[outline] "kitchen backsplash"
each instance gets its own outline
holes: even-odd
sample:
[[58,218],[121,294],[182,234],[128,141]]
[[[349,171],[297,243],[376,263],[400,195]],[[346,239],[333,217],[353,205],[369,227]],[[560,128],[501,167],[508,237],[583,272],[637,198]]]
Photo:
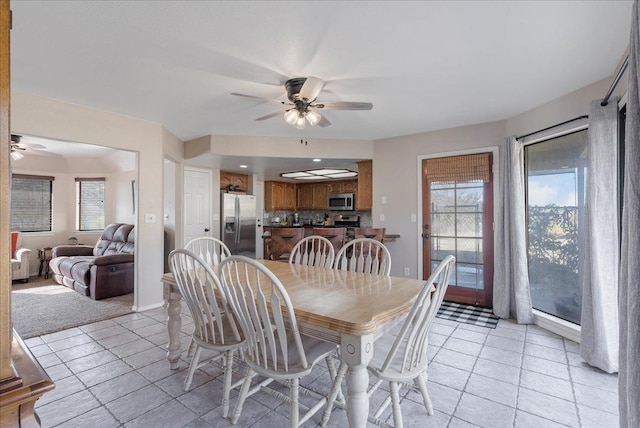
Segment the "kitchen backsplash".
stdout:
[[[327,211],[325,212],[314,210],[302,211],[296,211],[299,215],[301,223],[304,223],[304,219],[311,219],[312,222],[319,222],[324,221],[325,214],[334,217],[341,214],[340,213]],[[278,218],[284,220],[286,215],[288,222],[292,224],[294,211],[273,211],[273,212],[264,212],[264,225],[268,226],[272,224],[272,218]],[[361,227],[372,227],[372,220],[371,211],[367,210],[368,211],[354,211],[344,212],[345,215],[360,215],[360,223]]]

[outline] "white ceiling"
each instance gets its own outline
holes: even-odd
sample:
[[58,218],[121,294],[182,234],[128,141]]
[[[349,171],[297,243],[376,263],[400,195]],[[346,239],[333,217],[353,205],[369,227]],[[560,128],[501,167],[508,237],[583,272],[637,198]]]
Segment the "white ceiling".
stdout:
[[301,134],[278,117],[256,123],[254,119],[281,109],[281,104],[231,96],[235,92],[282,100],[286,99],[283,84],[288,78],[313,75],[327,81],[318,101],[370,101],[374,106],[372,111],[325,111],[332,125],[326,128],[306,128],[304,137],[372,140],[471,124],[506,119],[611,75],[628,43],[632,1],[427,1],[422,2],[240,1],[224,2],[146,1],[12,1],[12,83],[13,89],[158,122],[184,141],[209,134],[288,136],[300,138]]

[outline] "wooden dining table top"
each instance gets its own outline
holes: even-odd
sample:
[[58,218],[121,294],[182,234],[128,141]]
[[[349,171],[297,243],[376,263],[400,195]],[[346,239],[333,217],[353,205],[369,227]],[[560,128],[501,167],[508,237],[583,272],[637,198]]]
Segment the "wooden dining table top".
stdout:
[[[342,333],[361,336],[376,333],[379,327],[404,315],[409,311],[425,281],[414,279],[343,271],[319,267],[314,267],[267,260],[258,260],[273,272],[286,288],[292,303],[298,321]],[[163,283],[176,286],[172,273],[165,273],[162,278]]]

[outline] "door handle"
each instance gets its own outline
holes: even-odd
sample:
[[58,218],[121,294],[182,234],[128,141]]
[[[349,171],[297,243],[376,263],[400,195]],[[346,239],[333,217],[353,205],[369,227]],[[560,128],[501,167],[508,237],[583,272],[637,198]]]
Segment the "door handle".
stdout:
[[428,239],[430,238],[430,234],[428,233],[423,233],[422,236],[423,239]]
[[205,228],[204,231],[204,232],[208,232],[211,230],[209,228]]

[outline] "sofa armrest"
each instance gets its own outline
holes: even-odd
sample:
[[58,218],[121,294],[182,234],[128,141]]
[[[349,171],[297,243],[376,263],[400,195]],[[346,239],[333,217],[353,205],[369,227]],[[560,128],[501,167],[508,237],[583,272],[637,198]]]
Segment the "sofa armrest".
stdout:
[[51,257],[53,258],[63,256],[92,256],[94,247],[87,245],[61,245],[52,248]]
[[112,255],[103,256],[97,257],[91,261],[90,265],[94,265],[96,266],[117,264],[124,263],[130,263],[134,262],[134,254],[114,254]]
[[26,262],[28,263],[30,257],[31,251],[30,249],[26,248],[20,248],[16,250],[15,255],[15,259],[19,260],[22,264],[22,262]]

